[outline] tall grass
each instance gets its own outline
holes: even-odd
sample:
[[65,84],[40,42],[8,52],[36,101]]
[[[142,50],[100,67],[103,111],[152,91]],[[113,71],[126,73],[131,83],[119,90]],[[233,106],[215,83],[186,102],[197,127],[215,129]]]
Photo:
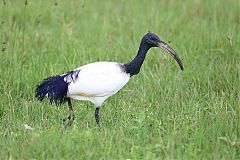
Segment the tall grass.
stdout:
[[[2,0],[0,8],[0,45],[1,49],[0,92],[0,159],[240,159],[240,73],[240,2],[236,0],[203,1],[199,0],[177,1],[173,0],[153,1],[83,1],[10,1]],[[176,50],[182,59],[185,67],[184,72],[180,71],[173,59],[158,49],[151,49],[141,70],[140,74],[132,79],[126,87],[105,102],[100,111],[101,117],[101,131],[97,128],[94,118],[94,108],[91,103],[75,101],[76,122],[63,133],[61,131],[62,119],[66,116],[68,111],[67,106],[55,107],[46,102],[40,103],[34,97],[35,86],[45,77],[66,72],[84,64],[96,61],[110,61],[127,62],[135,56],[141,37],[149,30],[156,33]],[[33,131],[26,130],[23,126],[25,123],[33,127]]]

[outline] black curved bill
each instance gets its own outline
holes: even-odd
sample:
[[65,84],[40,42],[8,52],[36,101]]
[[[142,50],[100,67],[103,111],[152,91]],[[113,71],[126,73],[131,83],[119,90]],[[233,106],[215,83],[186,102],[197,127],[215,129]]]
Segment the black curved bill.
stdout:
[[170,54],[177,62],[181,70],[183,70],[183,65],[181,60],[177,54],[170,46],[165,43],[166,42],[160,41],[162,42],[158,43],[158,47],[162,49],[166,52]]

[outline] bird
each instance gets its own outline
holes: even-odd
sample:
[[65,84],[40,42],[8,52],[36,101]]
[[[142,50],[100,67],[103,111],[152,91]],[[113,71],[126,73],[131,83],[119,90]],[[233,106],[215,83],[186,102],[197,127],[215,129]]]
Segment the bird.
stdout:
[[65,125],[71,126],[75,118],[72,102],[71,100],[78,100],[89,101],[93,103],[95,107],[95,120],[98,126],[100,126],[100,115],[99,111],[104,101],[116,93],[126,85],[132,77],[139,74],[141,67],[150,48],[156,47],[160,48],[164,51],[169,54],[175,59],[179,66],[182,71],[184,69],[183,64],[177,53],[166,43],[162,40],[155,34],[151,32],[148,32],[142,37],[138,51],[136,56],[132,60],[127,63],[112,62],[102,61],[90,63],[77,68],[71,71],[61,74],[46,78],[40,82],[37,86],[35,91],[35,95],[38,100],[43,101],[46,96],[52,105],[53,102],[57,105],[67,103],[69,110],[69,114],[65,120]]

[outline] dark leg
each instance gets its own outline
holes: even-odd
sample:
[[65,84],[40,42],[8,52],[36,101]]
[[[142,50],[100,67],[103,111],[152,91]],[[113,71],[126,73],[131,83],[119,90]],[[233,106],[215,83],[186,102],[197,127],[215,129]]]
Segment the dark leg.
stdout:
[[68,98],[67,101],[69,109],[69,115],[66,120],[64,118],[64,121],[66,121],[66,125],[67,125],[71,126],[75,118],[75,117],[72,104],[70,98]]
[[100,126],[99,121],[100,121],[99,112],[100,108],[98,108],[100,107],[96,108],[95,113],[95,117],[97,125]]

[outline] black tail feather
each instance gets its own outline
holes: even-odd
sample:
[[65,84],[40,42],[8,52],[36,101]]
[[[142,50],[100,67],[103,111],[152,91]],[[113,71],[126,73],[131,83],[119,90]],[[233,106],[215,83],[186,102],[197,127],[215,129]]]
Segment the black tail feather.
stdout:
[[67,100],[67,96],[68,86],[72,81],[75,81],[78,76],[78,73],[81,71],[79,70],[75,71],[68,72],[67,74],[62,75],[58,75],[44,79],[37,87],[35,93],[36,98],[41,101],[47,96],[49,99],[51,104],[52,103],[59,104],[63,103]]
[[64,79],[65,78],[58,75],[56,76],[50,77],[43,80],[43,82],[39,85],[37,86],[36,91],[36,95],[35,95],[38,100],[42,101],[45,97],[46,96],[48,97],[51,103],[54,102],[57,104],[59,103],[63,103],[66,100],[68,87],[68,82],[67,84],[64,80]]

